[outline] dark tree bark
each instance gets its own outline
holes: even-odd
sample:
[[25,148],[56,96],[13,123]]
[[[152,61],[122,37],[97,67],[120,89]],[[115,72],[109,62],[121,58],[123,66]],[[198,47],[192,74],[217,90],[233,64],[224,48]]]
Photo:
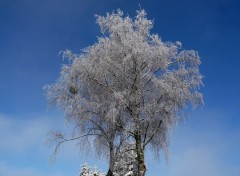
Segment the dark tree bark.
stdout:
[[108,172],[106,176],[113,176],[113,173],[110,168],[109,168]]

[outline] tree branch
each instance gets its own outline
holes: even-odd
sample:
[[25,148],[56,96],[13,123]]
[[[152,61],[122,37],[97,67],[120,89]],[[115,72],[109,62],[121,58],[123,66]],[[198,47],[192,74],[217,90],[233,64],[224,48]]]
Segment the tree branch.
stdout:
[[150,125],[148,121],[147,124],[147,125],[144,136],[143,144],[145,144],[145,143],[147,136],[149,125]]
[[159,129],[163,121],[163,119],[161,119],[157,127],[152,134],[148,140],[144,143],[143,144],[143,149],[144,149],[146,145],[150,142],[155,135],[156,133]]
[[[150,81],[151,81],[153,77],[159,70],[163,69],[164,68],[160,67],[159,68],[155,70],[152,74],[150,78],[143,87],[143,90],[147,85]],[[180,61],[180,59],[179,59],[177,60],[176,60],[172,62],[170,62],[167,66],[167,67],[171,65]],[[144,75],[144,78],[146,74],[147,75],[149,71]]]
[[82,66],[88,74],[87,76],[89,76],[87,77],[94,81],[98,84],[104,87],[106,87],[111,91],[114,93],[114,92],[111,87],[108,86],[110,85],[106,85],[100,82],[98,82],[100,81],[95,78],[96,77],[92,77],[86,68],[82,65]]
[[133,132],[130,130],[124,127],[123,126],[116,123],[115,124],[116,126],[120,128],[125,130],[126,131],[132,136],[134,136],[134,132]]
[[54,134],[56,138],[52,140],[61,140],[59,141],[58,141],[56,145],[53,153],[50,160],[54,160],[54,159],[62,144],[66,142],[78,140],[78,139],[89,136],[101,136],[101,134],[93,133],[89,133],[93,130],[91,129],[90,129],[87,134],[86,134],[79,136],[71,138],[66,138],[60,133],[53,133],[53,136]]
[[125,72],[124,72],[114,64],[109,62],[106,58],[106,60],[111,66],[113,65],[118,71],[119,69],[119,73],[120,72],[126,76],[132,79],[135,79],[129,75]]
[[104,130],[100,125],[93,121],[94,120],[89,119],[89,121],[95,125],[96,127],[97,125],[97,127],[104,135],[105,136],[107,137],[108,136]]

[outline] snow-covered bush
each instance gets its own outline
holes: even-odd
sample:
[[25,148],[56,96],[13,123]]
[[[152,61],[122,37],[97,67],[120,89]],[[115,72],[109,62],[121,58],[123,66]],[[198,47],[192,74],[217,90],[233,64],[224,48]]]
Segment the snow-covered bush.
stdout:
[[84,164],[83,166],[82,164],[81,173],[80,171],[80,176],[104,176],[107,174],[100,172],[102,171],[99,171],[95,166],[91,171],[91,167],[86,164]]
[[121,151],[120,151],[115,163],[114,168],[113,176],[132,176],[136,175],[137,169],[137,161],[136,159],[137,155],[135,149],[135,144],[127,143],[126,143]]

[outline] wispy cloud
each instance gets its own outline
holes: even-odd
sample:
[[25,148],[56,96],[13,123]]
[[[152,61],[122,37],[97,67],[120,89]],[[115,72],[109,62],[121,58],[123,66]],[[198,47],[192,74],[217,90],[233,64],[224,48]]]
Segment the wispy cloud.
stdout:
[[235,170],[234,172],[234,167],[230,166],[226,163],[221,161],[219,161],[217,156],[214,155],[215,151],[203,149],[204,148],[195,148],[191,149],[188,149],[179,154],[174,157],[173,156],[172,162],[169,166],[169,170],[166,175],[167,176],[180,176],[189,175],[200,176],[204,175],[205,176],[223,176],[228,175],[235,176],[239,175],[239,171]]
[[61,149],[57,155],[56,159],[53,163],[49,164],[49,161],[54,149],[54,145],[49,147],[46,142],[47,142],[48,135],[49,130],[58,129],[64,130],[67,133],[70,129],[64,125],[64,121],[63,117],[51,116],[53,117],[47,117],[43,115],[36,116],[35,118],[15,118],[0,114],[0,139],[1,137],[0,146],[0,175],[9,176],[40,176],[44,175],[49,176],[55,176],[78,175],[81,165],[88,162],[91,166],[96,165],[102,169],[106,169],[106,161],[101,160],[93,160],[90,156],[89,158],[83,157],[85,155],[81,155],[81,149],[76,147],[76,143],[67,143],[63,145]]
[[44,143],[45,138],[48,130],[50,128],[51,122],[45,118],[41,119],[41,118],[26,119],[22,118],[18,119],[5,116],[1,115],[3,116],[0,116],[0,138],[1,136],[0,150],[3,151],[17,153],[24,152],[34,147],[39,147],[39,143],[41,147]]
[[239,166],[240,160],[240,154],[239,150],[240,144],[240,130],[231,126],[233,125],[229,123],[228,118],[230,118],[229,114],[225,113],[207,112],[202,112],[186,122],[185,124],[181,124],[176,130],[173,135],[170,153],[170,159],[166,165],[164,161],[159,163],[150,162],[149,172],[149,176],[156,176],[160,175],[169,176],[225,176],[227,175],[232,176],[236,176],[240,175],[240,170]]
[[65,176],[65,174],[60,172],[61,171],[48,172],[40,171],[31,167],[21,168],[23,167],[18,167],[6,164],[7,163],[1,162],[0,163],[0,175],[5,176],[43,176],[41,175],[48,176]]
[[[193,117],[185,123],[181,125],[173,132],[170,156],[167,166],[161,157],[160,163],[152,159],[151,155],[147,154],[148,164],[148,176],[156,176],[160,175],[167,176],[223,176],[227,175],[232,176],[240,176],[239,162],[240,154],[239,150],[240,144],[240,130],[228,123],[229,115],[221,113],[202,112],[194,117]],[[0,115],[0,175],[9,176],[55,176],[78,175],[81,164],[86,162],[93,166],[94,165],[105,171],[107,167],[107,163],[104,159],[95,160],[93,156],[87,157],[80,154],[79,150],[74,143],[69,143],[64,145],[58,154],[56,160],[52,165],[47,165],[54,148],[50,148],[46,146],[47,134],[49,130],[58,128],[67,130],[69,129],[64,127],[64,122],[63,118],[49,117],[39,116],[35,118],[24,119],[9,117],[4,115]]]

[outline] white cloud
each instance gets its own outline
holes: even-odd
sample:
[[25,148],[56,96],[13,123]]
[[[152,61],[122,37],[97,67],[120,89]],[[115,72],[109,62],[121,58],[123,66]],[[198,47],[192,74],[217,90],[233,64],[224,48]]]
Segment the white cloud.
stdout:
[[78,175],[81,165],[87,162],[91,165],[97,165],[100,169],[105,169],[104,164],[106,161],[102,162],[101,160],[93,160],[91,157],[87,158],[80,155],[79,150],[74,143],[68,143],[64,144],[59,152],[55,161],[49,165],[49,160],[52,153],[54,149],[54,145],[50,147],[46,145],[47,135],[49,130],[53,130],[60,129],[69,132],[70,129],[64,125],[64,121],[63,117],[57,118],[57,116],[49,117],[45,117],[40,115],[35,118],[15,118],[0,114],[0,139],[1,137],[0,146],[0,176],[43,176],[41,175],[50,176],[55,176]]
[[29,168],[21,168],[12,166],[7,164],[3,162],[0,162],[0,175],[3,176],[43,176],[41,175],[48,176],[66,176],[63,173],[59,172],[47,172],[49,173],[45,172],[45,173],[41,171],[38,171],[33,168],[27,167]]
[[[200,148],[194,147],[196,148],[189,148],[185,150],[178,154],[174,155],[171,161],[167,167],[165,176],[184,176],[188,175],[201,176],[225,176],[227,175],[232,176],[236,176],[240,175],[240,168],[237,167],[228,163],[230,161],[226,160],[222,161],[223,160],[219,160],[219,156],[216,155],[221,155],[221,153],[214,151],[210,149],[200,147]],[[207,148],[207,146],[209,144],[205,144]]]
[[64,121],[63,117],[58,118],[54,117],[47,117],[39,115],[40,116],[30,118],[14,117],[5,116],[0,114],[0,136],[1,140],[0,145],[0,151],[11,152],[14,154],[17,154],[27,152],[31,149],[40,150],[49,149],[47,144],[48,134],[50,130],[54,130],[59,129],[64,131],[68,133],[71,129],[64,125]]
[[0,145],[0,150],[3,150],[7,152],[12,152],[16,153],[23,152],[35,146],[35,147],[44,142],[44,139],[46,135],[49,125],[47,120],[45,119],[36,119],[38,118],[30,119],[16,119],[4,116],[0,116],[0,138],[2,139]]
[[187,121],[185,124],[181,124],[176,130],[173,135],[170,153],[170,159],[167,165],[163,162],[158,163],[152,162],[149,168],[148,176],[157,176],[159,175],[170,176],[240,176],[240,169],[239,165],[240,159],[240,154],[239,150],[240,146],[240,130],[233,125],[228,121],[229,115],[217,113],[209,113],[200,113],[199,116]]
[[222,176],[222,171],[220,167],[219,169],[219,164],[215,158],[212,153],[212,151],[204,150],[206,149],[189,149],[185,151],[179,155],[174,158],[173,162],[170,166],[170,170],[168,175],[172,175],[179,176],[186,175],[203,176],[201,175],[208,176]]
[[[239,135],[240,137],[240,130],[231,126],[224,117],[218,118],[219,114],[215,113],[207,114],[202,113],[198,117],[194,117],[189,121],[179,126],[175,132],[172,139],[170,159],[167,165],[163,162],[156,162],[150,158],[149,163],[149,171],[147,176],[156,176],[160,175],[169,176],[223,176],[227,175],[232,176],[240,176],[239,162],[240,154],[239,150],[240,144]],[[77,175],[80,169],[80,165],[86,162],[93,166],[95,165],[102,170],[106,170],[107,165],[105,160],[96,160],[92,157],[87,158],[79,154],[78,150],[73,143],[69,143],[64,146],[58,154],[55,162],[49,166],[48,161],[54,147],[49,148],[45,145],[46,135],[50,129],[64,128],[64,123],[63,118],[50,117],[26,118],[14,118],[0,115],[0,135],[1,139],[0,146],[0,175],[7,176],[56,176]],[[23,157],[23,165],[18,157]],[[210,119],[212,120],[208,123],[203,123]],[[146,158],[151,157],[148,154]]]

